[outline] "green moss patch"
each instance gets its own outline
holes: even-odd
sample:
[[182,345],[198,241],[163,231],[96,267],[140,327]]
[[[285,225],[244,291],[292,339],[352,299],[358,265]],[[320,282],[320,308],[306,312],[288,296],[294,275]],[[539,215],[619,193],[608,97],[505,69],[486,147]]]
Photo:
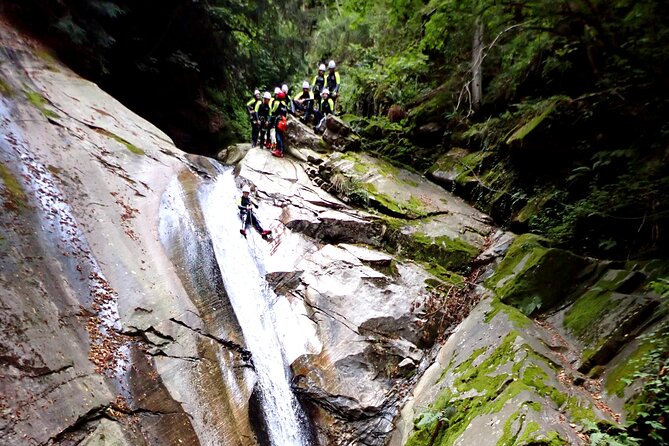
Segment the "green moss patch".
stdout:
[[436,89],[417,106],[410,110],[409,116],[417,125],[421,125],[427,122],[441,122],[446,111],[450,107],[453,102],[453,93],[450,85],[442,85]]
[[611,298],[613,291],[609,286],[608,280],[600,280],[596,286],[588,290],[584,295],[577,299],[573,305],[565,314],[564,325],[572,334],[581,339],[587,339],[592,340],[590,336],[592,328],[605,312],[610,311],[614,302]]
[[110,132],[104,129],[99,128],[95,130],[99,133],[111,138],[125,146],[129,151],[137,155],[145,155],[145,151],[122,138],[117,135]]
[[[363,191],[368,198],[365,204],[387,215],[398,217],[415,219],[427,216],[430,210],[430,203],[419,197],[404,193],[404,191],[419,188],[419,182],[388,162],[378,159],[372,161],[357,153],[349,152],[333,157],[334,162],[342,161],[350,163],[351,166],[335,165],[335,170],[347,177],[356,186],[352,189]],[[397,191],[397,193],[383,191],[378,189],[384,184],[395,184],[389,187],[389,191]],[[333,177],[339,173],[333,172]]]
[[575,255],[567,251],[546,247],[546,240],[531,234],[523,234],[516,239],[509,249],[496,272],[485,282],[502,301],[518,308],[527,315],[531,315],[541,310],[547,310],[565,299],[577,284],[575,279],[585,277],[591,270],[593,265],[590,260]]
[[45,117],[50,118],[58,118],[59,116],[58,114],[46,108],[46,104],[49,102],[39,93],[31,90],[27,90],[23,93],[25,93],[26,97],[31,104],[40,110]]
[[3,187],[0,191],[5,192],[2,194],[5,200],[4,207],[10,210],[19,210],[26,207],[26,195],[21,185],[17,179],[6,166],[0,164],[0,178]]
[[[478,349],[473,352],[468,359],[454,367],[450,366],[440,379],[447,375],[456,376],[450,386],[441,391],[434,403],[428,408],[427,413],[449,413],[448,420],[436,420],[431,423],[416,424],[415,429],[409,438],[406,446],[420,446],[430,444],[444,446],[453,445],[477,416],[500,412],[511,399],[526,391],[552,401],[555,406],[564,408],[574,421],[596,418],[591,408],[581,405],[580,401],[562,392],[551,384],[551,380],[546,370],[556,370],[550,361],[536,353],[529,345],[518,342],[518,332],[512,331],[493,350]],[[541,444],[558,445],[561,437],[555,432],[540,432],[537,426],[529,423],[513,436],[511,427],[529,410],[540,411],[545,403],[529,400],[519,402],[521,409],[506,420],[502,436],[497,444],[520,444],[509,440],[523,437],[529,445],[531,440],[537,439]],[[480,363],[474,367],[474,361]],[[422,415],[418,419],[425,419]]]
[[514,327],[521,329],[528,327],[532,324],[532,320],[515,307],[503,303],[497,299],[493,299],[491,303],[492,310],[485,314],[484,321],[488,324],[499,312],[503,312],[509,320],[513,323]]
[[532,119],[517,130],[506,140],[506,144],[510,144],[516,141],[521,141],[538,126],[554,111],[557,104],[557,100],[550,100],[545,106],[544,110],[537,116]]
[[438,276],[447,278],[455,272],[464,272],[478,253],[478,249],[460,239],[452,239],[447,236],[432,237],[416,229],[422,223],[418,221],[410,221],[384,216],[381,220],[386,227],[383,243],[386,250],[397,255],[409,257],[414,260],[424,264],[429,271]]
[[13,95],[13,90],[9,84],[4,78],[0,76],[0,94],[6,97],[9,97]]

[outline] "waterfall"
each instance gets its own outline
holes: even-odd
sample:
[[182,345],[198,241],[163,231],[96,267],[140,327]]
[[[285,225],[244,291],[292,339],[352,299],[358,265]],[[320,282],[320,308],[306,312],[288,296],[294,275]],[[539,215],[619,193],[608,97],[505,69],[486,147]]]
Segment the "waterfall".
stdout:
[[260,250],[254,248],[254,243],[266,243],[250,228],[247,240],[240,235],[241,221],[238,215],[236,200],[240,194],[235,184],[231,169],[226,169],[219,175],[214,183],[202,189],[200,198],[206,224],[212,241],[226,291],[242,329],[247,348],[252,352],[252,358],[258,378],[259,392],[268,433],[272,446],[299,446],[308,444],[306,430],[302,421],[305,417],[289,385],[288,370],[284,357],[283,348],[277,336],[270,304],[277,298],[265,281],[261,262],[256,259]]

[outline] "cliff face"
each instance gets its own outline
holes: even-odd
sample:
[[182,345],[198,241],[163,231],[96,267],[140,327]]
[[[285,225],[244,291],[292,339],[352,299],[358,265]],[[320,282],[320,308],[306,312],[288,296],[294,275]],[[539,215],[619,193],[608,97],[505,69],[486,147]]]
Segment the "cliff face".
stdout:
[[[0,302],[0,414],[0,436],[9,444],[244,445],[293,443],[274,436],[262,389],[264,378],[256,331],[269,327],[277,340],[274,378],[288,380],[300,403],[295,416],[302,422],[303,444],[581,444],[587,440],[587,421],[616,422],[640,392],[636,361],[666,332],[666,305],[649,284],[668,270],[662,262],[606,263],[552,248],[545,240],[496,230],[485,215],[425,179],[367,155],[334,151],[357,146],[336,120],[328,123],[329,144],[292,119],[289,128],[289,157],[278,159],[244,144],[229,148],[220,156],[229,166],[179,151],[164,133],[52,58],[42,48],[0,21]],[[259,219],[274,235],[268,242],[251,230],[245,239],[239,234],[236,201],[241,184],[252,185]],[[239,282],[249,284],[245,302],[261,296],[258,306],[242,314],[239,305]]]
[[[201,271],[213,272],[216,262],[205,240],[181,250],[198,230],[158,234],[163,196],[171,183],[182,183],[182,188],[170,187],[189,200],[202,174],[162,132],[48,56],[46,51],[1,23],[0,111],[2,132],[0,156],[3,211],[0,215],[2,323],[2,437],[9,444],[100,444],[115,439],[121,444],[253,444],[246,406],[233,401],[248,401],[254,378],[233,313],[226,307],[218,273],[203,277]],[[202,251],[197,264],[178,260]]]

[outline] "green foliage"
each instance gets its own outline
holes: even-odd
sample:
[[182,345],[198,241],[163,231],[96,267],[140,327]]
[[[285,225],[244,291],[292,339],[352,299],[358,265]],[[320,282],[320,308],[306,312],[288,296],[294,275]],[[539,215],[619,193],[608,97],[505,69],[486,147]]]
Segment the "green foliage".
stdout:
[[211,154],[218,151],[222,145],[247,137],[250,130],[243,106],[254,88],[269,88],[285,82],[306,63],[304,56],[316,16],[302,1],[292,0],[278,3],[271,0],[252,2],[232,0],[213,0],[205,2],[175,0],[167,3],[156,0],[139,2],[128,0],[8,0],[5,4],[13,19],[22,21],[24,26],[48,41],[60,58],[119,99],[125,104],[166,131],[181,148],[193,152]]
[[425,412],[420,414],[419,416],[414,422],[415,427],[419,429],[426,426],[439,422],[444,423],[447,425],[450,417],[451,417],[455,414],[456,410],[453,406],[447,406],[446,407],[434,412],[430,411],[429,410]]
[[586,429],[586,433],[590,437],[590,446],[640,446],[640,439],[629,436],[629,434],[623,430],[610,426],[605,426],[603,431],[599,425],[591,421],[587,420],[584,423]]
[[636,417],[628,428],[629,432],[637,437],[647,439],[657,446],[669,446],[669,420],[666,415],[669,411],[669,369],[667,363],[669,359],[669,325],[665,324],[657,332],[646,336],[651,348],[639,361],[641,365],[627,382],[629,384],[640,379],[644,383],[640,398],[631,411],[632,415]]
[[660,278],[655,281],[651,281],[649,285],[653,291],[660,295],[661,297],[665,298],[669,298],[669,278]]

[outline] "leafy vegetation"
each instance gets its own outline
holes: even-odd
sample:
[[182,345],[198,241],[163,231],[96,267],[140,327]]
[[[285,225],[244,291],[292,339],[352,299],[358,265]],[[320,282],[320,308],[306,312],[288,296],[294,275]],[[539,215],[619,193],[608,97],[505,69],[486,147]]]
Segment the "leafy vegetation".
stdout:
[[[669,206],[662,197],[669,188],[669,139],[667,81],[660,68],[669,62],[669,6],[650,0],[632,2],[627,0],[575,2],[543,0],[520,2],[481,0],[468,2],[454,0],[342,0],[320,20],[312,41],[309,60],[337,59],[342,73],[342,103],[347,111],[361,116],[356,125],[368,139],[362,148],[423,171],[452,146],[491,153],[486,165],[473,166],[477,187],[466,189],[464,194],[498,219],[499,223],[548,236],[569,249],[612,258],[652,257],[666,253]],[[530,201],[533,208],[520,219],[515,218]],[[396,119],[391,111],[397,108],[406,112]]]
[[303,56],[315,18],[309,7],[299,0],[291,0],[279,3],[268,0],[253,2],[230,0],[213,0],[200,2],[188,0],[148,1],[138,2],[130,0],[7,0],[2,6],[4,12],[32,33],[44,39],[59,57],[170,135],[180,148],[195,153],[214,154],[225,144],[245,138],[250,131],[243,106],[254,88],[268,88],[285,81],[305,63]]

